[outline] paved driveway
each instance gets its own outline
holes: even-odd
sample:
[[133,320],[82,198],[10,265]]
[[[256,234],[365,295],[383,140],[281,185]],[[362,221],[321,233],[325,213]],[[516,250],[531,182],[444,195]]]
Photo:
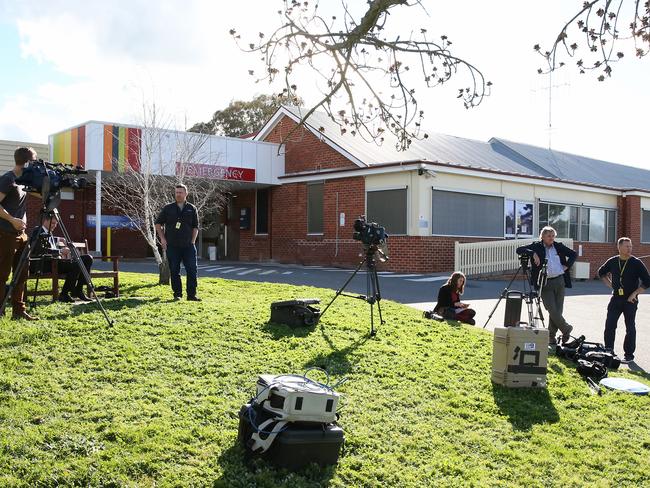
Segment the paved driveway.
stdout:
[[[199,261],[199,277],[217,277],[240,280],[314,286],[333,289],[338,289],[350,276],[352,270],[315,266],[284,265],[268,263],[216,262]],[[574,333],[585,335],[588,340],[602,342],[606,311],[609,295],[607,288],[598,281],[574,282],[574,287],[568,291],[565,303],[565,317],[574,327]],[[438,289],[446,281],[447,275],[380,272],[380,284],[383,298],[400,302],[421,310],[428,310],[434,307]],[[503,281],[483,281],[471,280],[467,285],[463,300],[470,303],[477,312],[477,327],[483,327],[507,282]],[[647,296],[641,296],[637,317],[637,344],[636,359],[629,368],[650,371],[650,291]],[[151,260],[141,261],[124,261],[119,264],[123,271],[157,273],[157,265]],[[361,271],[346,289],[352,293],[366,294],[366,275]],[[501,301],[486,329],[491,329],[503,319],[505,303]],[[622,345],[625,327],[621,316],[616,341],[616,350],[622,357]],[[511,288],[521,290],[522,282],[517,280]],[[111,263],[97,263],[97,267],[108,269]]]

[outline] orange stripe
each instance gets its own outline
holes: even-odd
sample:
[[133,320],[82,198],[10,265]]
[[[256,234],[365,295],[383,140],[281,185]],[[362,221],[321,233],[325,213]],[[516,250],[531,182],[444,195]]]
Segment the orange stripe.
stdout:
[[103,169],[106,171],[112,171],[112,155],[113,133],[113,129],[111,125],[104,125],[104,137],[103,160]]
[[76,128],[72,130],[71,142],[71,163],[76,166],[78,163],[78,128]]

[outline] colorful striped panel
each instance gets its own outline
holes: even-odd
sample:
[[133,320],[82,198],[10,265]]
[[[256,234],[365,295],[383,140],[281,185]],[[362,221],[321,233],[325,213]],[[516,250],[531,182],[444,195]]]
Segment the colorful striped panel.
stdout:
[[121,127],[114,125],[104,125],[103,170],[108,171],[125,172],[127,167],[137,171],[141,168],[139,163],[141,142],[141,129]]
[[73,129],[53,135],[53,141],[52,162],[58,163],[69,164],[77,166],[85,167],[85,126]]

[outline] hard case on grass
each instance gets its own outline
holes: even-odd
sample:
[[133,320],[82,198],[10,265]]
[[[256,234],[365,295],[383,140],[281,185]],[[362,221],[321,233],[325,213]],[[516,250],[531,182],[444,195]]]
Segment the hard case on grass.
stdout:
[[[301,422],[290,422],[277,436],[268,450],[259,455],[264,459],[279,467],[291,470],[297,470],[311,463],[315,463],[321,466],[333,465],[338,462],[339,454],[344,441],[344,436],[342,428],[334,424],[324,424]],[[249,450],[249,441],[256,428],[251,424],[248,405],[244,405],[240,411],[238,439],[244,446],[248,455],[256,455]],[[256,415],[255,420],[258,425],[272,416],[256,408]]]
[[312,298],[310,299],[300,299],[275,302],[271,304],[271,316],[270,321],[276,323],[285,324],[293,328],[296,327],[313,326],[317,323],[320,317],[320,310],[310,305],[321,303],[319,299]]
[[497,327],[494,331],[492,372],[492,382],[509,387],[546,387],[547,379],[547,364],[549,335],[547,329],[526,327]]

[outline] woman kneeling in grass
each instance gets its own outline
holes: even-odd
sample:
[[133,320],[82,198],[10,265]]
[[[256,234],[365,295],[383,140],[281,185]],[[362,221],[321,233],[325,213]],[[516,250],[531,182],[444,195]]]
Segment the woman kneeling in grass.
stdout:
[[461,302],[460,298],[464,291],[466,280],[465,275],[460,272],[454,272],[445,284],[440,289],[438,295],[438,301],[433,311],[445,318],[460,321],[471,325],[475,325],[474,317],[476,312],[469,308],[469,304]]

